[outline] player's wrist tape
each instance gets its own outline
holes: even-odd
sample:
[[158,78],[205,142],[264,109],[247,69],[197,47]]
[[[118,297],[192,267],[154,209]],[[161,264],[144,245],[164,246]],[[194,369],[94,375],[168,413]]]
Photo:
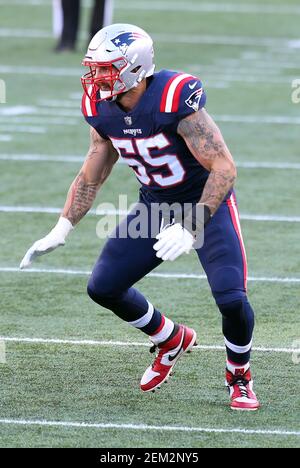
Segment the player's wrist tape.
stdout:
[[203,204],[195,204],[192,208],[187,214],[184,218],[183,227],[189,231],[194,236],[201,232],[204,228],[209,222],[212,216],[210,209],[207,205]]
[[73,226],[71,222],[66,218],[61,216],[58,221],[55,227],[53,228],[52,233],[58,233],[65,239],[73,229]]

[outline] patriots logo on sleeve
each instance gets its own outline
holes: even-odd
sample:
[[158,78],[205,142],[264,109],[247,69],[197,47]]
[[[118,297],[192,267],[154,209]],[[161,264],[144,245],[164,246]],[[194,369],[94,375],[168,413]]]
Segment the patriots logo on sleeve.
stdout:
[[200,88],[191,94],[187,100],[184,102],[188,105],[187,106],[191,108],[196,112],[199,110],[200,100],[202,96],[203,92],[203,88]]
[[146,38],[145,37],[145,36],[139,33],[135,32],[125,32],[127,33],[122,33],[112,39],[113,44],[120,49],[121,52],[124,56],[126,53],[128,48],[132,43],[138,39]]

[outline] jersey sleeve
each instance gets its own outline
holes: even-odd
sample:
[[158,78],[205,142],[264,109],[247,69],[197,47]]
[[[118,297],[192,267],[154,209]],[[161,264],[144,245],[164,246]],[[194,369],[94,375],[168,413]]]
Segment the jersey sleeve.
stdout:
[[178,121],[197,111],[205,106],[206,102],[206,94],[200,79],[191,75],[180,73],[182,74],[177,74],[170,78],[164,89],[161,100],[160,111],[161,112],[169,114],[173,114],[174,118]]

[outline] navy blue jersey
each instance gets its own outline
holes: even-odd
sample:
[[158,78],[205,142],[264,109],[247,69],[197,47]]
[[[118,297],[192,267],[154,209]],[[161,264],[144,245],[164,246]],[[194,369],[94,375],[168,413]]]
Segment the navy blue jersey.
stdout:
[[209,173],[193,156],[182,137],[177,132],[178,124],[182,119],[204,107],[206,102],[206,96],[200,80],[192,75],[166,70],[162,70],[154,75],[149,81],[147,89],[135,107],[129,112],[124,111],[116,102],[103,101],[93,104],[85,94],[82,98],[82,111],[88,123],[105,139],[109,139],[119,154],[134,171],[145,192],[155,201],[182,202],[199,201]]

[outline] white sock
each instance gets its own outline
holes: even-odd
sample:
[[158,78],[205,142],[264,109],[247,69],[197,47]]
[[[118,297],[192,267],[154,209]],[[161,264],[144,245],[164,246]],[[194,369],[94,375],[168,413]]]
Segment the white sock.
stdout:
[[162,343],[168,339],[172,333],[174,329],[174,323],[169,319],[164,316],[162,316],[162,321],[161,325],[155,333],[155,334],[150,336],[151,341],[156,345],[160,343]]

